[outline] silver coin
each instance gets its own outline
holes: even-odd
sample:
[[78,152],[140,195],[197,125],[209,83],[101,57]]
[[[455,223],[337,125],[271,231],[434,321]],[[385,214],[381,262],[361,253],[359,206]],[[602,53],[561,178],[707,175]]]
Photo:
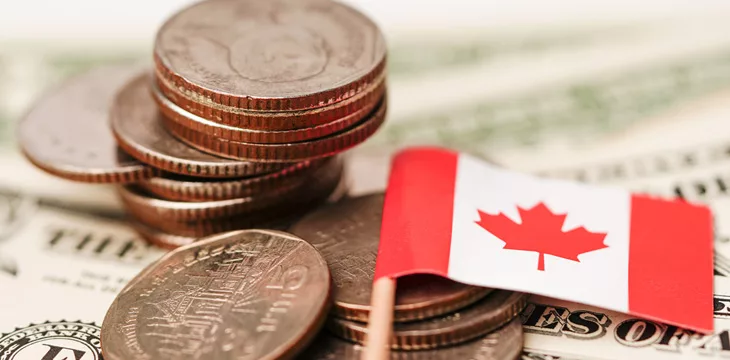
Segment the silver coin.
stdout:
[[120,151],[109,127],[109,108],[118,89],[143,69],[139,65],[129,64],[118,64],[96,68],[68,80],[59,87],[41,98],[19,123],[18,132],[19,142],[23,152],[30,161],[38,167],[54,175],[76,181],[100,183],[129,183],[153,176],[157,171]]

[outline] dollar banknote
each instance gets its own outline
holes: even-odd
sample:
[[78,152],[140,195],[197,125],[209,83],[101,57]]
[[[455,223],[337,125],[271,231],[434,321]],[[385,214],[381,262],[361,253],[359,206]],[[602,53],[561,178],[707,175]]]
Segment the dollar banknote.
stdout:
[[145,266],[162,255],[164,251],[141,240],[123,219],[77,211],[42,202],[36,198],[4,189],[0,194],[0,272],[3,276],[25,284],[51,284],[61,288],[77,289],[91,294],[104,293],[114,297],[127,282]]
[[730,280],[726,277],[715,277],[714,286],[714,334],[701,334],[644,319],[636,318],[623,314],[543,297],[533,296],[526,310],[521,314],[525,336],[525,347],[528,352],[534,350],[539,353],[553,355],[558,358],[601,359],[683,359],[726,358],[730,352]]
[[145,266],[158,258],[165,252],[142,241],[128,225],[114,214],[105,214],[84,212],[64,204],[50,203],[36,197],[0,188],[0,288],[5,296],[0,296],[0,360],[21,359],[101,359],[100,333],[102,321],[108,307],[122,288]]
[[0,360],[19,359],[77,359],[81,360],[92,359],[101,359],[100,328],[106,309],[114,298],[101,293],[91,293],[79,289],[65,287],[54,284],[25,284],[18,286],[17,281],[0,275],[0,286],[4,291],[11,292],[12,296],[0,296]]

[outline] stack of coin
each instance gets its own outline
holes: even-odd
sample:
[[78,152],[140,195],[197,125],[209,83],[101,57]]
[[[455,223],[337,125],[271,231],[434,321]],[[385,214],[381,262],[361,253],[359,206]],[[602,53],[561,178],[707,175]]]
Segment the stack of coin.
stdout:
[[[436,276],[418,275],[398,278],[394,314],[394,324],[390,343],[396,358],[421,359],[450,358],[446,355],[469,355],[451,358],[470,358],[474,354],[484,354],[484,359],[516,359],[522,350],[522,333],[518,315],[527,303],[527,294],[469,286]],[[305,216],[291,228],[291,232],[309,242],[320,251],[330,268],[333,284],[332,291],[334,302],[326,327],[331,334],[354,343],[362,344],[365,340],[383,204],[382,193],[343,200],[321,208]],[[322,333],[318,345],[308,352],[306,359],[356,358],[360,348]]]
[[329,0],[270,1],[262,0],[219,0],[200,2],[178,12],[160,28],[155,42],[153,72],[132,66],[115,66],[98,69],[74,79],[52,96],[55,102],[42,101],[20,126],[21,142],[25,153],[32,162],[48,172],[71,180],[123,184],[119,189],[121,200],[143,238],[170,249],[218,232],[249,227],[282,227],[309,209],[344,192],[343,161],[336,155],[366,140],[382,125],[386,114],[385,77],[386,44],[377,26],[356,10]]
[[384,38],[376,25],[366,17],[348,6],[327,0],[266,1],[262,0],[224,0],[200,2],[184,9],[169,19],[159,31],[154,48],[155,76],[153,94],[164,116],[164,124],[173,135],[194,148],[229,159],[268,163],[289,163],[334,155],[363,141],[375,132],[383,122],[386,108],[385,93],[385,68],[386,50]]

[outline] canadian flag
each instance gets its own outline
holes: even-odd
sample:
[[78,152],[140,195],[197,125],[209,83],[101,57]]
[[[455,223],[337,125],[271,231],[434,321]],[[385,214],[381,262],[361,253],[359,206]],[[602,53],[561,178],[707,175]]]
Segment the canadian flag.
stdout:
[[707,207],[634,195],[622,189],[604,188],[564,181],[539,178],[499,168],[471,156],[437,148],[413,148],[401,152],[394,158],[385,200],[375,279],[418,273],[431,273],[444,276],[463,283],[533,293],[628,313],[703,332],[712,332],[713,240],[712,215]]

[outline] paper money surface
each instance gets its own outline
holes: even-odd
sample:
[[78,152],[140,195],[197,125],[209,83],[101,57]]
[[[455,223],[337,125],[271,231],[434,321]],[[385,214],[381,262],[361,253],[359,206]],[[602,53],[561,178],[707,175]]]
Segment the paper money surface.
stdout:
[[[715,277],[714,314],[714,334],[704,335],[643,319],[635,318],[623,314],[533,295],[527,308],[521,315],[525,334],[525,348],[527,352],[534,350],[540,353],[570,358],[605,359],[680,359],[725,358],[730,354],[730,279],[723,277]],[[669,264],[666,266],[681,266],[678,264]]]
[[0,296],[0,360],[19,359],[50,359],[101,360],[100,327],[107,308],[114,298],[105,293],[90,293],[80,289],[70,288],[55,284],[36,284],[22,283],[0,273],[0,288],[13,296]]
[[90,294],[104,294],[114,297],[126,283],[145,266],[162,255],[164,251],[143,241],[122,221],[84,213],[76,213],[59,208],[45,205],[33,197],[6,191],[0,193],[0,273],[22,284],[43,284],[57,286],[59,290],[68,289],[80,290]]
[[60,359],[101,360],[100,327],[106,310],[123,286],[145,266],[162,255],[163,251],[144,242],[122,221],[103,216],[77,212],[46,204],[37,198],[7,190],[0,190],[0,288],[5,296],[0,296],[0,360],[21,359]]

